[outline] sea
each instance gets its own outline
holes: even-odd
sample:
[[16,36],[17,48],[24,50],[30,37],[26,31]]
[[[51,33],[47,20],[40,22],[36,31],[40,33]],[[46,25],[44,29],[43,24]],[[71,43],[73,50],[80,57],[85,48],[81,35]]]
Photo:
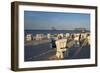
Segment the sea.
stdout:
[[[72,30],[24,30],[24,34],[26,35],[27,34],[33,34],[31,35],[42,34],[46,35],[49,34],[57,34],[64,33],[62,34],[70,33],[68,34],[76,33],[80,33],[80,31]],[[87,32],[88,32],[88,31],[87,30]]]

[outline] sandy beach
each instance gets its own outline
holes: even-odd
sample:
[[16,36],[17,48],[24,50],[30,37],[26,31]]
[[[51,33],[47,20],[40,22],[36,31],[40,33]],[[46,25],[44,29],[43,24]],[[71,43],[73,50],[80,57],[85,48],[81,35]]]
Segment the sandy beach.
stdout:
[[[29,42],[25,43],[25,47],[24,45],[25,48],[24,53],[25,51],[24,56],[24,60],[27,61],[40,61],[47,60],[51,57],[55,56],[56,52],[55,48],[51,48],[51,45],[50,40],[45,40],[37,41],[36,40]],[[69,52],[68,50],[68,55],[64,55],[64,59],[68,60],[69,59],[83,59],[90,58],[90,45],[86,45],[82,47],[73,45],[74,46],[72,46],[68,48]],[[71,44],[75,42],[71,41]]]

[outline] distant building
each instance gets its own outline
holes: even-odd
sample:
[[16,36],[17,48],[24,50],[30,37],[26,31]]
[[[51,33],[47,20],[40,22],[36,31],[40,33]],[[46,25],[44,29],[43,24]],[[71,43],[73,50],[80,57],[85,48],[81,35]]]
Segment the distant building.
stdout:
[[81,32],[86,32],[86,28],[76,28],[73,30]]
[[51,30],[56,30],[56,28],[55,27],[51,27]]

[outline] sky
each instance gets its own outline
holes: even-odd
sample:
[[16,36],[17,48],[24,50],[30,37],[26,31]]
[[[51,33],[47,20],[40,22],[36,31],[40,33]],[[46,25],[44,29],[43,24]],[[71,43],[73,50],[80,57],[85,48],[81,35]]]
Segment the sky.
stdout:
[[55,27],[57,31],[58,30],[72,30],[76,28],[87,28],[85,29],[90,30],[90,14],[76,13],[71,13],[57,12],[47,12],[33,11],[24,11],[24,29],[27,30],[51,30],[52,27]]

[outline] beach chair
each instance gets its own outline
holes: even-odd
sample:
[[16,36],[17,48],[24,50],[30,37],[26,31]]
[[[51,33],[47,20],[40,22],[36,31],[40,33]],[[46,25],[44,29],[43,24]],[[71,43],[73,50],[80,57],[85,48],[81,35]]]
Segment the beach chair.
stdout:
[[56,40],[56,54],[57,58],[62,59],[64,58],[64,52],[68,51],[67,50],[66,46],[67,44],[67,39],[59,39],[61,40]]
[[32,41],[32,34],[27,34],[26,37],[26,41]]

